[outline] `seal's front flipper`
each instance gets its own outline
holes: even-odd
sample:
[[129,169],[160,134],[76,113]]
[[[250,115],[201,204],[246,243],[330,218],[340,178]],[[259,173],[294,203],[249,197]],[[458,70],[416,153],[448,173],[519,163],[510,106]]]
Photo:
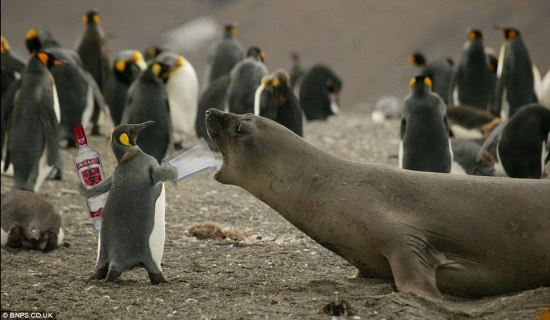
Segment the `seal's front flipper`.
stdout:
[[413,248],[403,245],[389,250],[386,254],[393,276],[397,289],[401,292],[411,292],[424,297],[438,300],[442,298],[441,294],[437,288],[435,272],[436,266],[433,262],[433,259],[424,259],[431,254],[428,252],[415,252],[418,248]]
[[178,175],[178,172],[176,168],[166,165],[161,165],[163,166],[153,167],[151,170],[151,177],[153,181],[153,185],[157,185],[155,184],[165,181],[172,181],[176,179]]

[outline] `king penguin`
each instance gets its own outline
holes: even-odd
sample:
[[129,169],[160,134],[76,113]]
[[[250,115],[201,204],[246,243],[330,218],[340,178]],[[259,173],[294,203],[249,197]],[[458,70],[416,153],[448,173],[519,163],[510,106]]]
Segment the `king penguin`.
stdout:
[[224,26],[223,31],[223,37],[219,42],[215,43],[209,48],[207,62],[203,84],[203,88],[206,89],[210,83],[219,78],[230,73],[234,66],[244,58],[244,51],[242,46],[238,40],[236,40],[237,31],[237,25],[229,23]]
[[155,121],[156,125],[145,130],[145,134],[140,140],[138,144],[141,149],[144,152],[152,156],[160,163],[172,145],[172,130],[169,101],[165,83],[168,79],[170,70],[170,66],[157,62],[152,62],[131,85],[128,91],[124,112],[121,121],[122,124],[145,122],[150,120]]
[[484,111],[489,111],[492,94],[492,76],[488,66],[487,59],[483,42],[483,37],[481,31],[476,29],[471,29],[468,33],[468,39],[464,45],[461,60],[456,70],[452,86],[452,100],[454,105],[467,105],[472,106]]
[[250,47],[247,52],[247,57],[236,65],[230,73],[230,82],[227,95],[227,106],[231,112],[239,114],[249,113],[253,113],[254,107],[255,92],[261,82],[262,77],[268,73],[267,68],[264,63],[265,58],[265,54],[259,47]]
[[498,27],[499,30],[503,32],[505,40],[501,47],[497,71],[497,79],[494,105],[492,110],[495,114],[500,115],[503,120],[510,118],[518,109],[528,104],[538,102],[536,87],[540,85],[540,74],[537,69],[532,63],[527,48],[524,43],[519,30],[515,28],[506,28]]
[[54,38],[50,32],[46,29],[42,27],[33,27],[26,32],[25,37],[25,43],[28,50],[31,54],[36,51],[43,50],[49,48],[62,47]]
[[[95,10],[91,10],[83,17],[83,21],[85,28],[80,38],[77,42],[76,50],[80,56],[84,64],[95,80],[101,91],[103,92],[109,73],[110,66],[106,36],[100,24],[100,16]],[[101,107],[96,104],[92,117],[92,134],[99,135],[100,125],[99,127]]]
[[49,70],[57,65],[63,65],[62,61],[56,59],[50,54],[40,50],[32,55],[22,75],[20,85],[15,95],[13,103],[8,106],[11,110],[1,110],[6,113],[7,125],[7,151],[5,168],[12,162],[14,169],[14,189],[22,189],[37,192],[45,178],[49,176],[54,167],[62,173],[62,159],[59,152],[58,139],[60,117],[61,117],[55,82]]
[[208,87],[201,95],[198,105],[198,110],[195,125],[197,137],[203,137],[207,142],[210,148],[214,150],[218,150],[217,145],[211,141],[206,129],[205,117],[207,109],[216,108],[220,110],[225,110],[225,106],[228,88],[230,83],[229,75],[225,75],[210,83]]
[[273,120],[286,127],[299,136],[303,136],[303,125],[302,110],[298,100],[293,91],[290,84],[290,80],[288,74],[283,70],[279,69],[268,76],[264,76],[261,83],[256,92],[254,114],[262,116]]
[[89,197],[110,191],[104,207],[102,224],[98,244],[98,252],[95,275],[91,278],[108,282],[115,282],[123,272],[139,266],[144,267],[147,271],[152,284],[167,282],[162,274],[161,263],[163,253],[165,237],[165,190],[164,181],[175,180],[177,176],[177,170],[169,166],[159,166],[157,160],[143,152],[137,145],[137,140],[139,132],[155,122],[150,121],[140,124],[127,124],[116,127],[111,136],[111,147],[118,163],[112,176],[90,189],[81,191],[85,196]]
[[12,54],[9,44],[7,40],[4,36],[1,36],[1,96],[3,96],[6,91],[11,84],[20,79],[22,70],[25,66],[24,62],[17,57]]
[[499,162],[508,176],[514,178],[524,178],[539,179],[543,177],[545,164],[550,159],[546,145],[549,137],[550,127],[550,110],[538,104],[532,104],[521,108],[508,120],[503,129],[497,145],[497,154]]
[[197,115],[199,88],[197,76],[193,65],[186,59],[183,56],[168,52],[164,52],[157,57],[156,61],[169,65],[171,69],[169,78],[166,84],[169,100],[175,148],[180,149],[183,147],[184,137],[195,135],[195,122]]
[[110,110],[111,119],[116,127],[120,124],[126,101],[128,89],[133,82],[147,66],[141,52],[137,50],[123,50],[115,55],[111,73],[107,80],[107,83],[105,89],[105,100]]
[[305,114],[307,120],[326,120],[329,116],[337,114],[339,110],[337,103],[340,92],[342,88],[342,81],[331,69],[324,65],[319,64],[312,67],[305,75],[300,88],[299,94],[300,102]]
[[291,52],[290,55],[291,64],[289,69],[290,83],[291,89],[295,92],[296,96],[300,96],[299,95],[298,87],[299,88],[304,77],[305,71],[301,65],[301,58],[299,52]]
[[449,132],[445,110],[445,105],[443,101],[439,96],[431,92],[431,81],[428,77],[422,76],[416,76],[410,80],[410,93],[404,100],[402,112],[402,117],[400,131],[401,142],[399,152],[399,167],[404,169],[445,173],[450,173],[453,161],[453,155],[450,143]]
[[421,74],[429,77],[432,81],[433,88],[432,92],[436,93],[444,100],[445,104],[448,104],[448,98],[451,84],[454,73],[454,61],[448,57],[434,60],[428,64],[423,54],[419,52],[415,52],[409,56],[409,63],[410,63],[422,69]]

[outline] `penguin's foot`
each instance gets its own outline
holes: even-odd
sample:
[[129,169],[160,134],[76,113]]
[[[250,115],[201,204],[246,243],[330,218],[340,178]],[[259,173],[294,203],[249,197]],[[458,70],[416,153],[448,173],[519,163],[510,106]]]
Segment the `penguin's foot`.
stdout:
[[96,269],[95,273],[88,279],[91,280],[101,280],[105,279],[107,274],[108,268],[106,267],[104,268],[100,268]]
[[168,282],[161,273],[152,273],[150,272],[148,273],[151,283],[155,285],[158,284],[162,283],[166,283]]
[[107,274],[105,278],[105,282],[113,282],[117,280],[121,275],[122,273],[122,269],[121,267],[117,265],[111,264],[109,267]]

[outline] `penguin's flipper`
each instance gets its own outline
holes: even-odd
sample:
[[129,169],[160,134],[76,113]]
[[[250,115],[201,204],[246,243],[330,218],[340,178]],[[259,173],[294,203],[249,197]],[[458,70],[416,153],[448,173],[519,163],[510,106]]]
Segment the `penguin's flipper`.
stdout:
[[107,115],[109,115],[109,111],[102,93],[97,83],[90,73],[81,68],[78,68],[81,75],[85,82],[91,86],[93,93],[94,99],[96,103],[100,108],[102,112],[103,112]]
[[104,180],[98,184],[88,188],[81,183],[79,185],[79,193],[87,198],[89,198],[106,192],[109,191],[112,185],[113,176],[110,176],[110,177]]
[[499,124],[493,129],[487,138],[483,143],[478,152],[475,159],[476,163],[481,161],[486,150],[492,145],[495,140],[499,140],[496,138],[500,136],[506,124],[506,122],[502,122]]
[[58,141],[59,137],[59,123],[55,112],[53,108],[45,100],[39,109],[39,113],[38,115],[44,129],[44,134],[46,141],[47,159],[47,163],[49,166],[53,166],[57,163],[57,159],[60,158]]
[[161,165],[163,166],[152,167],[151,170],[151,177],[154,185],[164,181],[175,181],[178,175],[178,170],[175,168],[171,166],[165,165]]
[[6,138],[6,133],[8,132],[10,116],[14,106],[17,92],[20,86],[21,80],[18,80],[11,83],[4,93],[1,100],[1,131],[0,150],[3,150],[4,143]]

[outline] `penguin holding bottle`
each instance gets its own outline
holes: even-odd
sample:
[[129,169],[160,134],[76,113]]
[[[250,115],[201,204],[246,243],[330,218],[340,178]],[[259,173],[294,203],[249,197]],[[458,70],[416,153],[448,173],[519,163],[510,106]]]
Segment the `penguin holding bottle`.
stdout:
[[102,225],[100,231],[96,269],[93,279],[114,282],[126,271],[139,266],[144,267],[147,271],[152,284],[167,282],[162,274],[161,261],[163,253],[165,236],[165,188],[163,182],[177,179],[177,169],[170,166],[160,166],[155,158],[143,152],[137,145],[137,139],[140,131],[152,125],[154,121],[148,121],[140,124],[127,124],[116,127],[111,136],[111,147],[118,163],[112,176],[92,188],[80,190],[83,195],[90,197],[109,191],[109,195],[104,207]]

